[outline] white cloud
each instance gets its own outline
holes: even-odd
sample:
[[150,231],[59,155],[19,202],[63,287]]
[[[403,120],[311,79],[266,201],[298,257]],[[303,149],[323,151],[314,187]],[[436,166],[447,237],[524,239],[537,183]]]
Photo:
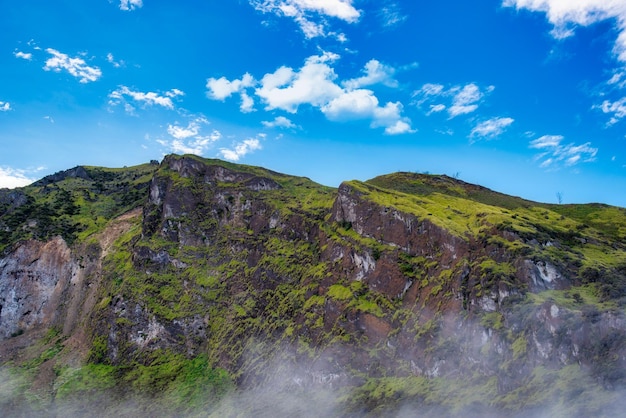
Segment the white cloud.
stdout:
[[621,70],[615,70],[611,78],[607,83],[609,85],[613,85],[619,88],[622,88],[626,87],[626,70],[619,69]]
[[178,124],[168,124],[167,132],[172,139],[161,139],[156,141],[168,148],[171,152],[178,153],[187,154],[204,155],[213,143],[221,139],[222,135],[218,130],[214,130],[208,135],[202,134],[203,127],[209,125],[209,121],[203,116],[195,116],[188,122],[186,126]]
[[346,35],[338,34],[329,31],[326,17],[332,17],[350,23],[354,23],[360,18],[361,12],[352,6],[352,0],[249,0],[250,4],[256,9],[264,13],[272,13],[278,16],[290,18],[294,20],[300,27],[306,38],[322,37],[333,35],[340,37]]
[[258,138],[249,138],[237,144],[232,148],[221,148],[220,153],[222,156],[224,158],[231,161],[239,161],[243,157],[249,153],[253,152],[253,151],[262,149],[261,143]]
[[572,36],[577,26],[588,26],[604,20],[615,19],[618,29],[618,34],[613,51],[619,60],[626,63],[626,3],[622,0],[503,0],[503,6],[545,13],[548,20],[553,26],[551,33],[553,37],[560,39]]
[[416,94],[420,93],[424,96],[437,96],[443,94],[444,90],[444,86],[440,84],[429,83],[425,83],[422,87]]
[[145,106],[160,106],[169,109],[173,109],[174,105],[172,99],[176,97],[184,95],[184,92],[177,89],[173,89],[167,92],[163,95],[153,92],[146,92],[134,91],[125,86],[121,86],[109,94],[109,105],[114,106],[121,104],[123,104],[127,113],[133,113],[135,108],[127,101],[128,98]]
[[175,88],[165,92],[166,97],[174,98],[180,96],[184,96],[185,94],[184,92],[178,89]]
[[11,106],[9,102],[0,101],[0,112],[6,112],[10,110],[12,110]]
[[371,90],[362,89],[347,91],[340,94],[320,108],[329,120],[352,120],[369,118],[374,116],[374,114],[379,107],[379,101]]
[[416,132],[406,120],[398,120],[385,128],[385,133],[389,135],[396,135],[408,133],[412,133]]
[[265,74],[258,83],[250,76],[241,80],[230,81],[224,78],[208,80],[209,97],[216,100],[222,100],[239,91],[242,96],[242,112],[244,110],[246,88],[255,83],[254,93],[265,105],[265,111],[278,109],[295,114],[301,105],[309,105],[320,110],[329,120],[340,121],[371,119],[371,127],[384,127],[386,133],[391,134],[414,132],[410,127],[410,120],[402,115],[402,106],[399,102],[395,103],[390,102],[382,106],[372,90],[359,88],[361,86],[375,84],[384,84],[391,87],[398,85],[392,76],[395,72],[394,68],[382,64],[376,60],[369,61],[363,70],[364,75],[341,83],[331,64],[340,58],[336,54],[325,52],[320,55],[312,56],[306,59],[304,65],[298,70],[284,66],[271,73]]
[[102,75],[101,70],[97,67],[88,66],[82,58],[70,58],[69,56],[51,48],[47,48],[46,50],[52,57],[47,60],[43,70],[59,72],[65,70],[74,77],[79,78],[80,83],[85,83],[97,81]]
[[120,5],[119,7],[121,10],[128,11],[134,10],[143,6],[143,4],[142,0],[120,0]]
[[561,145],[564,137],[560,135],[545,135],[530,142],[530,148],[543,150],[543,152],[534,157],[536,161],[541,161],[540,166],[542,168],[557,169],[561,166],[570,167],[582,162],[591,162],[595,161],[598,149],[592,147],[590,142],[579,145],[570,144],[566,145]]
[[249,113],[257,110],[254,107],[254,101],[245,91],[240,94],[241,99],[240,110],[243,113]]
[[427,115],[429,115],[433,113],[438,113],[444,111],[446,108],[446,106],[442,104],[436,104],[434,105],[430,105],[430,109],[428,113],[427,111]]
[[241,92],[246,88],[254,86],[254,79],[250,74],[246,73],[241,80],[237,80],[230,81],[224,77],[218,79],[212,78],[208,78],[206,86],[209,91],[207,94],[211,99],[218,100],[224,100],[232,95],[232,94]]
[[8,167],[0,167],[0,188],[13,188],[26,186],[34,181],[34,179],[28,178],[23,170],[19,170]]
[[324,54],[320,56],[314,56],[307,58],[303,67],[297,72],[287,67],[281,67],[273,73],[265,75],[261,81],[261,87],[256,89],[255,93],[266,103],[266,110],[281,109],[294,114],[300,104],[308,104],[318,107],[322,106],[342,94],[343,89],[333,81],[337,78],[333,69],[327,63],[334,60],[338,57],[333,54]]
[[291,120],[283,116],[278,116],[272,121],[262,121],[262,123],[265,127],[272,128],[278,127],[279,128],[292,129],[297,127]]
[[113,67],[118,68],[125,66],[125,62],[123,60],[117,61],[115,59],[112,53],[108,53],[107,56],[107,63],[108,61]]
[[393,77],[396,71],[393,67],[381,63],[377,60],[373,59],[366,63],[364,70],[365,75],[357,78],[348,80],[342,83],[345,88],[354,89],[377,84],[382,84],[391,87],[398,87],[398,82]]
[[32,53],[27,53],[19,51],[18,51],[14,53],[15,58],[19,58],[27,60],[32,60]]
[[209,78],[206,83],[207,95],[210,99],[217,100],[224,100],[234,94],[239,93],[241,98],[240,110],[244,113],[254,111],[254,100],[247,94],[246,89],[254,86],[256,82],[252,76],[248,73],[245,73],[241,80],[237,79],[230,81],[224,77],[217,79],[213,78]]
[[478,86],[472,83],[465,86],[455,94],[451,104],[453,105],[448,108],[448,112],[451,118],[464,114],[474,112],[478,107],[478,103],[483,96]]
[[402,14],[399,5],[395,2],[389,2],[383,6],[378,13],[384,27],[393,27],[399,25],[407,20],[409,16]]
[[549,148],[554,148],[559,146],[564,137],[560,135],[545,135],[530,142],[530,148],[540,149]]
[[[495,89],[494,86],[488,86],[482,92],[480,87],[474,83],[470,83],[463,86],[459,85],[448,88],[440,84],[427,83],[422,86],[423,87],[412,94],[417,99],[413,102],[419,107],[428,104],[428,110],[427,115],[441,112],[447,109],[450,120],[458,116],[471,113],[477,110],[486,93],[490,93]],[[440,102],[444,100],[450,102],[448,106]]]
[[160,142],[164,145],[168,145],[174,153],[202,155],[207,151],[211,144],[221,138],[221,133],[215,129],[210,136],[198,137],[189,140],[175,139],[170,142]]
[[626,97],[624,97],[619,100],[612,102],[606,99],[600,106],[594,106],[594,108],[598,108],[602,110],[603,113],[612,115],[610,120],[608,124],[612,125],[617,123],[626,116]]
[[208,124],[208,121],[204,117],[200,117],[193,120],[188,123],[187,127],[182,127],[177,124],[173,125],[169,124],[167,130],[170,135],[176,139],[185,139],[191,137],[198,136],[202,125]]
[[494,138],[502,134],[507,127],[511,125],[514,121],[514,119],[507,117],[497,117],[485,121],[480,123],[473,128],[470,134],[470,137]]
[[371,127],[385,127],[385,133],[391,135],[415,132],[411,128],[409,119],[401,117],[402,109],[402,104],[398,102],[393,103],[389,102],[383,107],[379,106],[379,101],[371,90],[362,89],[346,91],[325,105],[320,108],[329,120],[339,121],[343,121],[365,119],[372,119]]

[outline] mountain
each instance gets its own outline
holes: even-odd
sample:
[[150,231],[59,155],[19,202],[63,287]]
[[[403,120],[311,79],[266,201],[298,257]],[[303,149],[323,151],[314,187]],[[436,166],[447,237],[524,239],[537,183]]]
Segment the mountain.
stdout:
[[365,181],[346,181],[337,189],[265,169],[190,156],[169,155],[159,162],[119,169],[78,167],[47,177],[27,187],[0,192],[0,406],[7,416],[416,416],[617,416],[623,411],[626,376],[626,209],[599,204],[547,205],[509,196],[446,176],[399,172]]

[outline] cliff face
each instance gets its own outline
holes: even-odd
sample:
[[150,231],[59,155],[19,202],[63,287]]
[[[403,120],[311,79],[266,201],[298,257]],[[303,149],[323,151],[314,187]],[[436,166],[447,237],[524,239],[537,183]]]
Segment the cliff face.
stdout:
[[0,259],[0,339],[18,335],[31,328],[49,326],[54,322],[60,306],[63,302],[61,298],[70,281],[72,274],[73,267],[70,250],[64,241],[60,238],[56,238],[46,243],[31,241],[27,242],[20,246],[8,257]]
[[[21,358],[19,349],[7,350],[36,330],[57,329],[60,354],[70,347],[81,353],[79,361],[116,367],[151,366],[164,352],[192,359],[202,355],[211,366],[224,368],[242,386],[254,386],[275,376],[298,387],[360,387],[373,403],[367,408],[392,407],[401,399],[422,404],[415,387],[429,387],[430,400],[447,398],[435,382],[470,382],[483,397],[460,392],[451,397],[457,406],[474,402],[512,411],[546,402],[542,394],[561,395],[557,387],[546,387],[539,376],[588,382],[581,393],[615,389],[626,382],[626,322],[623,309],[626,293],[626,215],[622,209],[602,206],[546,206],[502,195],[446,177],[400,173],[362,182],[346,182],[334,191],[307,180],[261,169],[190,157],[167,156],[156,172],[110,173],[102,169],[74,169],[70,174],[54,176],[24,192],[35,201],[4,199],[1,222],[7,227],[22,218],[25,232],[39,221],[20,215],[19,206],[41,207],[35,197],[44,194],[51,203],[60,195],[74,199],[78,209],[69,211],[60,204],[58,217],[75,223],[71,247],[60,236],[45,241],[27,240],[13,244],[0,260],[0,344],[4,358]],[[125,202],[136,209],[119,216],[105,202]],[[146,194],[133,206],[132,180]],[[106,190],[104,202],[94,188]],[[388,399],[377,395],[399,391]],[[389,379],[398,379],[392,391]]]

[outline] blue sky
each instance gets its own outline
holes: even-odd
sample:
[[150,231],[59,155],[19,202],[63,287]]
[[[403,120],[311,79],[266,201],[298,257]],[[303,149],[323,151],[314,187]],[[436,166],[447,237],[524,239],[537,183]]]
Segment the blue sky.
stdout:
[[14,187],[77,165],[128,166],[162,158],[167,153],[187,153],[265,167],[337,187],[342,180],[365,179],[399,170],[447,174],[506,193],[538,201],[557,203],[557,192],[565,203],[599,202],[626,206],[626,0],[486,0],[478,2],[455,0],[230,0],[226,1],[108,0],[23,0],[19,2],[0,0],[0,187]]

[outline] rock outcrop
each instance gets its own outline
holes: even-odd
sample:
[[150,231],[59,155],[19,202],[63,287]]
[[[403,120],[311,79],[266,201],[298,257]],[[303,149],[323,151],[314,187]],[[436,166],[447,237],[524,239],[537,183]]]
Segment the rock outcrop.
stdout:
[[[383,378],[472,379],[490,386],[502,407],[509,407],[507,396],[529,388],[539,370],[579,367],[608,390],[626,382],[626,319],[620,307],[626,295],[626,269],[619,259],[626,251],[624,240],[612,237],[603,223],[589,225],[570,208],[554,208],[500,195],[445,177],[437,178],[401,173],[402,183],[387,188],[394,178],[380,178],[373,182],[345,182],[336,190],[267,170],[192,157],[167,156],[153,175],[139,183],[146,196],[132,211],[103,220],[112,211],[98,200],[92,177],[78,169],[45,179],[28,192],[81,196],[82,213],[58,215],[84,224],[75,230],[90,230],[70,246],[61,236],[44,242],[31,239],[15,242],[0,260],[0,344],[24,333],[49,328],[57,329],[82,352],[81,360],[125,368],[129,363],[147,366],[164,352],[192,358],[203,355],[211,365],[228,370],[242,386],[267,381],[268,367],[276,362],[302,364],[289,378],[282,367],[275,373],[299,386],[332,387]],[[116,197],[114,174],[99,172],[99,188],[107,188],[107,200]],[[9,217],[28,195],[17,192],[1,200]],[[64,180],[84,181],[83,189],[62,190]],[[120,201],[131,201],[127,181]]]

